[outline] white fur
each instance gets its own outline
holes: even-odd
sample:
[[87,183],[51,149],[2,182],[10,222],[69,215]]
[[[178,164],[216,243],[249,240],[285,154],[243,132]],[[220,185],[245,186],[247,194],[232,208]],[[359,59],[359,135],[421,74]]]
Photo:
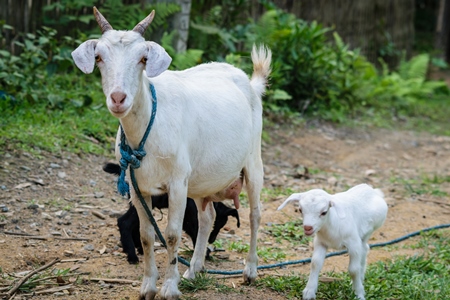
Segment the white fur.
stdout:
[[307,285],[303,292],[303,299],[315,299],[317,290],[319,273],[322,268],[328,246],[335,249],[347,249],[350,257],[349,272],[352,279],[353,289],[359,299],[365,299],[365,294],[363,284],[366,265],[366,258],[369,250],[368,241],[373,232],[382,226],[386,218],[388,208],[381,190],[373,188],[365,184],[360,184],[344,192],[332,195],[320,189],[315,189],[302,193],[293,194],[277,209],[280,210],[292,201],[298,201],[299,207],[303,216],[303,225],[307,236],[315,233],[314,244],[314,250],[311,263],[311,271]]
[[[177,299],[180,294],[177,286],[180,279],[176,262],[187,196],[195,199],[199,213],[199,233],[190,269],[183,275],[187,278],[195,278],[195,273],[203,269],[208,236],[214,219],[214,209],[210,202],[204,212],[201,208],[203,198],[221,191],[238,179],[243,169],[249,199],[251,228],[250,248],[243,276],[246,281],[252,282],[256,279],[257,256],[256,252],[257,234],[260,221],[260,193],[263,183],[263,167],[261,157],[262,107],[261,96],[265,89],[266,80],[270,71],[271,51],[263,47],[253,49],[252,56],[254,71],[251,81],[243,71],[225,63],[208,63],[182,71],[166,71],[171,59],[162,47],[152,42],[147,42],[137,32],[109,30],[104,33],[100,39],[88,41],[80,45],[72,54],[76,65],[85,73],[92,72],[95,56],[99,59],[97,63],[102,75],[102,82],[108,108],[113,115],[119,118],[130,146],[136,150],[148,124],[152,109],[149,83],[154,85],[157,96],[157,111],[155,120],[145,146],[147,154],[136,173],[138,185],[148,204],[151,205],[150,196],[156,191],[169,193],[168,224],[164,233],[168,247],[168,260],[165,278],[160,294],[165,299]],[[144,275],[140,295],[146,299],[153,299],[157,293],[156,283],[158,276],[153,249],[154,239],[154,230],[133,189],[130,196],[139,213],[140,231],[144,252]],[[116,142],[116,158],[120,159],[119,145],[120,135],[118,131]],[[114,93],[127,96],[121,101],[114,100]],[[147,64],[141,62],[141,58],[147,58]]]

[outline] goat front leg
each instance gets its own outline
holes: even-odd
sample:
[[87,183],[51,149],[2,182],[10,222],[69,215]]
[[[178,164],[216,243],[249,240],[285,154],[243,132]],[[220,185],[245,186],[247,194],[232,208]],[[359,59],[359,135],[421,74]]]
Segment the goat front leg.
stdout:
[[[140,201],[132,189],[131,196],[132,202],[136,209],[139,217],[140,223],[139,229],[140,233],[141,242],[143,250],[144,272],[142,284],[140,292],[140,299],[150,300],[155,298],[158,291],[156,287],[156,282],[158,279],[158,272],[155,260],[154,252],[155,232],[147,214]],[[152,206],[151,197],[147,195],[144,199],[151,210]]]
[[[190,264],[190,268],[184,273],[183,277],[187,279],[194,279],[197,272],[203,271],[207,244],[209,235],[211,231],[213,223],[216,213],[214,207],[213,202],[209,201],[204,205],[205,199],[201,199],[199,200],[195,200],[198,212],[198,232],[197,239],[195,244],[193,256]],[[203,211],[202,207],[205,207],[205,210]]]
[[187,188],[187,185],[184,184],[184,179],[170,184],[169,189],[169,202],[168,223],[165,232],[165,236],[167,247],[168,258],[164,281],[159,295],[164,299],[178,299],[181,294],[178,288],[178,284],[180,280],[180,277],[178,269],[178,248],[180,243],[182,231],[182,225],[184,217],[184,213],[186,208]]
[[318,281],[320,270],[322,269],[326,254],[327,248],[318,241],[317,236],[314,240],[314,250],[311,262],[311,268],[309,278],[306,286],[303,292],[303,299],[305,300],[316,299],[316,294],[318,286]]
[[348,268],[350,276],[352,280],[352,287],[358,299],[363,300],[365,299],[365,293],[362,280],[364,277],[364,271],[362,262],[364,258],[364,268],[365,266],[365,260],[366,248],[364,244],[359,241],[355,241],[351,243],[348,243],[352,246],[348,249],[350,261],[349,262],[349,268]]

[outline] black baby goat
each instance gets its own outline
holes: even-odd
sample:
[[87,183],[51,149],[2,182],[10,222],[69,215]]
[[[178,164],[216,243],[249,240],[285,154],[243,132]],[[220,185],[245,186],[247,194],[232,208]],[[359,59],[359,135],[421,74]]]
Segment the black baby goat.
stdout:
[[[139,228],[139,218],[135,207],[130,202],[130,207],[125,214],[118,218],[118,225],[120,233],[120,238],[123,250],[127,255],[127,259],[130,264],[135,264],[139,262],[135,249],[136,248],[139,254],[143,253],[140,237]],[[220,230],[224,227],[228,220],[228,216],[234,216],[237,220],[237,227],[240,227],[240,221],[238,211],[225,205],[221,202],[213,202],[216,213],[216,218],[208,240],[209,244],[215,241]],[[198,213],[196,205],[193,199],[187,198],[186,208],[182,227],[186,234],[190,236],[195,247],[198,231]],[[168,194],[161,194],[163,195],[152,196],[152,207],[160,209],[168,208]],[[103,170],[108,173],[118,175],[120,174],[120,166],[113,163],[108,163],[103,166]],[[206,258],[208,259],[210,255],[210,249],[207,248]]]

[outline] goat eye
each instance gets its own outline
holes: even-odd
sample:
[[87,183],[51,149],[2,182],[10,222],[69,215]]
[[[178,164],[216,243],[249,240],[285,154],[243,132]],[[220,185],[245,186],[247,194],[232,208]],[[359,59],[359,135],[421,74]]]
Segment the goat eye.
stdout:
[[141,58],[140,63],[146,64],[147,60],[147,58],[146,57],[142,57],[142,60]]
[[321,213],[321,216],[325,216],[326,215],[328,211],[325,211]]
[[98,64],[98,62],[102,61],[101,57],[98,55],[95,56],[95,60]]

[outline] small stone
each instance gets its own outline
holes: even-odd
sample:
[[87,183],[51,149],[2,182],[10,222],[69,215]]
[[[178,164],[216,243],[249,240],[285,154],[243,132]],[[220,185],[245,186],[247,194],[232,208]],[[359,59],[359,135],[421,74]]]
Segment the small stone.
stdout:
[[26,166],[20,166],[20,169],[27,171],[31,171],[31,168],[30,168]]
[[95,192],[94,195],[95,198],[103,198],[104,197],[104,193],[102,192]]
[[54,213],[55,215],[56,216],[60,218],[62,218],[66,216],[67,215],[67,211],[63,210],[60,210]]
[[368,176],[366,177],[377,174],[377,171],[372,169],[369,169],[365,171],[365,176]]
[[31,204],[26,208],[31,209],[38,209],[39,207],[39,205],[37,204]]
[[48,214],[43,212],[41,215],[42,217],[43,218],[47,220],[52,220],[53,219],[52,216],[51,216]]
[[9,210],[9,208],[5,206],[3,207],[1,207],[1,212],[8,212]]
[[1,184],[0,189],[5,190],[8,188],[4,185],[2,185]]
[[64,252],[63,252],[65,256],[69,257],[73,255],[75,253],[72,251],[68,250],[64,250]]
[[332,176],[331,178],[330,176],[327,180],[328,184],[333,185],[331,186],[335,186],[336,185],[338,181],[336,177]]
[[89,183],[90,186],[95,186],[96,185],[96,181],[92,180],[90,180]]
[[92,244],[88,244],[84,246],[84,249],[88,251],[93,251],[95,249],[93,245]]
[[67,176],[65,172],[58,172],[58,177],[62,179],[63,179]]
[[53,169],[59,168],[62,167],[58,164],[54,163],[50,163],[50,167]]

